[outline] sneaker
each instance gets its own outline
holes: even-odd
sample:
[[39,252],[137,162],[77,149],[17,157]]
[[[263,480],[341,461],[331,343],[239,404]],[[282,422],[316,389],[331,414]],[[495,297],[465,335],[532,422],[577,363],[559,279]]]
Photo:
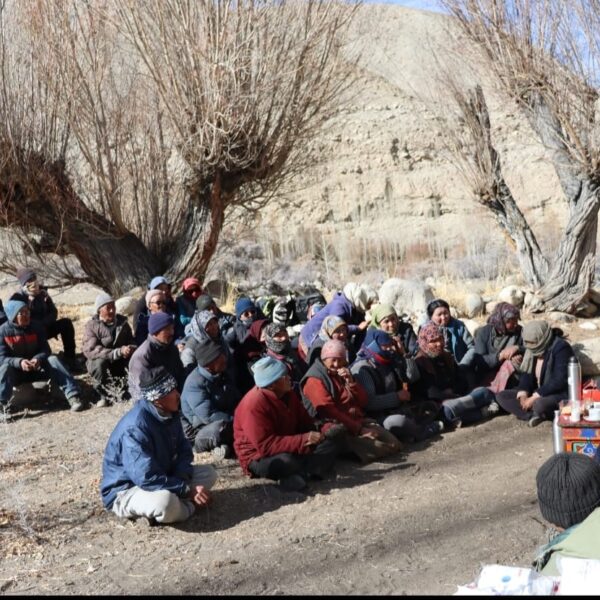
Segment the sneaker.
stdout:
[[300,475],[295,474],[280,479],[278,483],[280,488],[285,491],[299,491],[303,489],[307,486],[306,480]]
[[84,406],[83,402],[79,396],[73,396],[67,399],[70,406],[71,413],[72,412],[79,412],[83,410]]
[[222,444],[212,449],[211,453],[214,458],[218,460],[222,460],[229,457],[231,453],[229,446],[225,444]]
[[545,419],[541,416],[537,415],[533,415],[529,420],[528,422],[528,426],[531,427],[535,427],[542,423]]
[[494,401],[489,406],[481,408],[481,414],[483,419],[491,418],[497,415],[500,411],[500,407],[498,403]]

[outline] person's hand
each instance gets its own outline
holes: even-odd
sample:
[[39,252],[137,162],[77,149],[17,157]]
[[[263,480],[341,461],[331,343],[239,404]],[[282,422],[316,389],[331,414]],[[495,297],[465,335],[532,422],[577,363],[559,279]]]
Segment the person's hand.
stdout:
[[342,367],[337,370],[337,374],[347,382],[345,383],[351,383],[353,382],[353,378],[350,371],[347,367]]
[[307,438],[305,444],[305,446],[316,445],[322,441],[323,441],[324,437],[322,433],[318,431],[311,431],[307,433]]
[[33,365],[32,365],[30,360],[24,359],[20,361],[20,369],[26,372],[33,371],[34,369]]
[[31,365],[32,370],[37,370],[41,367],[39,359],[34,358],[29,360],[29,364]]
[[128,358],[133,352],[133,347],[130,345],[125,345],[121,347],[120,352],[122,357],[124,358]]
[[402,389],[397,392],[397,395],[400,402],[407,402],[411,400],[411,395],[409,391],[407,390]]
[[366,319],[365,321],[363,321],[358,325],[358,329],[361,331],[363,331],[368,327],[369,323]]
[[394,335],[390,337],[392,337],[395,347],[397,353],[401,356],[406,356],[406,350],[403,343],[401,339],[398,335]]
[[364,438],[366,438],[376,440],[377,438],[377,430],[368,426],[363,426],[360,431],[359,433],[359,437]]
[[203,487],[205,486],[197,485],[191,488],[190,495],[191,500],[197,507],[201,508],[209,505],[212,501],[212,497],[208,490]]
[[178,345],[177,343],[177,348],[180,353],[185,349],[185,344],[183,343],[179,343]]
[[519,351],[519,347],[515,345],[513,345],[502,350],[499,354],[499,359],[502,360],[509,360],[513,358]]
[[517,354],[511,358],[511,361],[514,367],[519,367],[522,363],[523,359],[523,355],[519,354]]

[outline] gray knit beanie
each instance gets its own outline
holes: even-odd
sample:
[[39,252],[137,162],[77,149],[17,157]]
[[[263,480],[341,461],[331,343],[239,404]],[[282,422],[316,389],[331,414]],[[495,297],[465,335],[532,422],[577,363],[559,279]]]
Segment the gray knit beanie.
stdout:
[[552,456],[539,469],[536,477],[538,500],[542,515],[550,523],[560,527],[566,529],[585,520],[593,510],[600,505],[600,465],[591,458],[584,454],[563,452]]
[[95,312],[98,313],[101,307],[112,302],[114,302],[114,298],[109,294],[104,292],[100,292],[97,296],[95,300]]

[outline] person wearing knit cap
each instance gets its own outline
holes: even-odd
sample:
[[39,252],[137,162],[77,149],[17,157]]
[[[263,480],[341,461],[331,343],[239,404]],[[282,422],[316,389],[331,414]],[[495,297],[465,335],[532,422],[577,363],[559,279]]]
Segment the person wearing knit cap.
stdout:
[[303,363],[299,358],[296,351],[292,346],[286,326],[279,323],[269,323],[265,329],[265,337],[266,355],[281,361],[287,366],[293,385],[298,385],[307,369]]
[[77,383],[57,356],[52,355],[42,326],[32,321],[27,303],[18,299],[8,301],[5,309],[7,320],[0,328],[0,402],[8,411],[12,399],[13,387],[28,382],[51,379],[63,392],[73,412],[78,412],[85,407],[80,395],[80,391]]
[[354,283],[348,283],[341,292],[337,292],[331,301],[314,315],[303,327],[298,340],[299,354],[302,359],[306,361],[310,349],[318,336],[325,318],[331,315],[340,317],[348,326],[350,342],[348,346],[356,352],[361,345],[368,322],[365,317],[366,312],[377,298],[377,293],[368,286]]
[[357,382],[363,386],[367,393],[368,399],[365,413],[403,442],[420,441],[442,432],[444,428],[443,422],[424,423],[413,411],[417,408],[411,400],[408,384],[419,378],[416,364],[411,360],[411,370],[409,375],[406,358],[398,353],[397,346],[391,335],[381,329],[369,328],[356,360],[351,367],[351,372]]
[[31,321],[41,326],[44,330],[46,339],[60,337],[63,345],[63,355],[62,359],[70,370],[80,372],[84,366],[76,355],[75,331],[72,320],[65,317],[58,320],[58,311],[46,288],[40,285],[34,270],[27,268],[19,268],[16,273],[20,288],[11,296],[10,300],[18,300],[26,303],[30,309]]
[[562,330],[550,326],[545,320],[535,320],[525,323],[522,330],[522,335],[525,352],[520,368],[519,382],[516,388],[502,391],[497,394],[497,402],[505,411],[514,415],[519,419],[527,421],[530,427],[535,427],[545,420],[552,420],[560,401],[568,397],[568,361],[574,354],[572,347],[563,337]]
[[203,292],[201,284],[197,278],[189,277],[184,280],[182,284],[182,293],[176,298],[176,302],[178,310],[178,317],[181,325],[185,328],[191,320],[196,310],[196,302]]
[[102,479],[100,488],[103,505],[119,517],[131,519],[143,518],[163,524],[185,521],[199,508],[207,506],[211,501],[210,489],[217,480],[216,470],[210,465],[193,466],[194,455],[190,444],[184,434],[179,414],[180,399],[176,380],[163,367],[148,369],[140,381],[140,399],[120,420],[111,434],[104,453]]
[[399,353],[408,357],[414,357],[418,351],[418,346],[417,337],[411,324],[401,320],[393,306],[389,304],[376,304],[370,309],[371,316],[370,329],[380,329],[391,335],[395,342]]
[[103,292],[96,297],[95,305],[96,313],[86,324],[83,336],[83,353],[87,360],[86,367],[93,381],[93,386],[97,399],[96,406],[101,407],[109,405],[115,400],[120,400],[128,398],[126,371],[131,357],[136,348],[132,331],[125,316],[116,313],[116,306],[113,297]]
[[[196,298],[196,311],[210,310],[218,319],[220,329],[223,335],[234,326],[236,319],[235,315],[224,312],[218,307],[212,296],[205,293]],[[186,328],[186,334],[188,334],[189,324]]]
[[197,365],[186,378],[182,394],[182,420],[185,432],[197,452],[209,451],[218,459],[227,458],[232,455],[233,441],[233,417],[234,411],[241,398],[241,394],[228,371],[228,357],[225,347],[209,338],[207,338],[195,346]]
[[[172,287],[165,277],[161,276],[157,276],[152,279],[148,285],[148,292],[139,299],[134,311],[132,320],[133,326],[133,330],[137,345],[141,344],[146,339],[147,331],[146,325],[150,313],[160,310],[173,316],[175,323],[175,339],[180,340],[184,335],[184,328],[179,319],[178,306],[171,293]],[[158,291],[163,292],[162,298],[157,300],[159,304],[154,303],[150,307],[150,301],[155,295],[147,293]],[[138,333],[138,327],[143,329]]]
[[536,476],[537,494],[540,511],[544,519],[561,532],[540,549],[534,563],[535,569],[543,575],[556,576],[561,575],[558,567],[559,557],[567,557],[600,560],[600,508],[600,465],[585,454],[561,452],[550,457],[540,468]]
[[185,377],[185,372],[181,362],[179,350],[174,344],[175,324],[172,315],[162,312],[151,314],[148,323],[149,334],[146,339],[135,351],[130,359],[128,376],[129,392],[133,400],[137,401],[140,396],[139,383],[144,374],[154,368],[162,366],[176,379],[179,391],[183,388]]
[[257,361],[252,368],[256,385],[243,397],[234,414],[234,447],[244,473],[252,477],[262,477],[278,481],[283,490],[300,490],[305,488],[310,477],[321,479],[331,476],[335,460],[342,448],[338,438],[327,433],[332,430],[331,424],[319,430],[303,406],[300,399],[293,389],[286,365],[272,357],[266,356]]
[[339,424],[346,429],[345,443],[349,452],[355,455],[364,463],[395,453],[401,448],[401,443],[394,435],[366,416],[365,410],[368,404],[367,392],[354,378],[348,367],[346,346],[339,340],[331,339],[323,345],[320,358],[317,358],[299,384],[304,404],[310,415],[314,418]]

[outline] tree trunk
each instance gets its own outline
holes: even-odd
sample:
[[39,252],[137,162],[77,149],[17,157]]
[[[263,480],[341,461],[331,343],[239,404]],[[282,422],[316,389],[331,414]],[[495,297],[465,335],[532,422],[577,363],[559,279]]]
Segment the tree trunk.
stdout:
[[555,310],[567,312],[574,312],[578,303],[585,299],[593,283],[595,270],[598,220],[598,211],[600,207],[600,198],[598,186],[589,180],[583,182],[577,204],[573,209],[555,257],[552,269],[544,286],[539,290],[538,294],[544,302],[546,310]]
[[49,163],[33,153],[18,158],[13,149],[9,149],[0,167],[0,215],[3,227],[19,229],[26,234],[43,231],[60,254],[73,253],[79,261],[90,282],[117,295],[121,294],[138,285],[145,285],[156,273],[158,265],[156,259],[133,233],[120,230],[108,220],[86,206],[73,190],[61,162]]

